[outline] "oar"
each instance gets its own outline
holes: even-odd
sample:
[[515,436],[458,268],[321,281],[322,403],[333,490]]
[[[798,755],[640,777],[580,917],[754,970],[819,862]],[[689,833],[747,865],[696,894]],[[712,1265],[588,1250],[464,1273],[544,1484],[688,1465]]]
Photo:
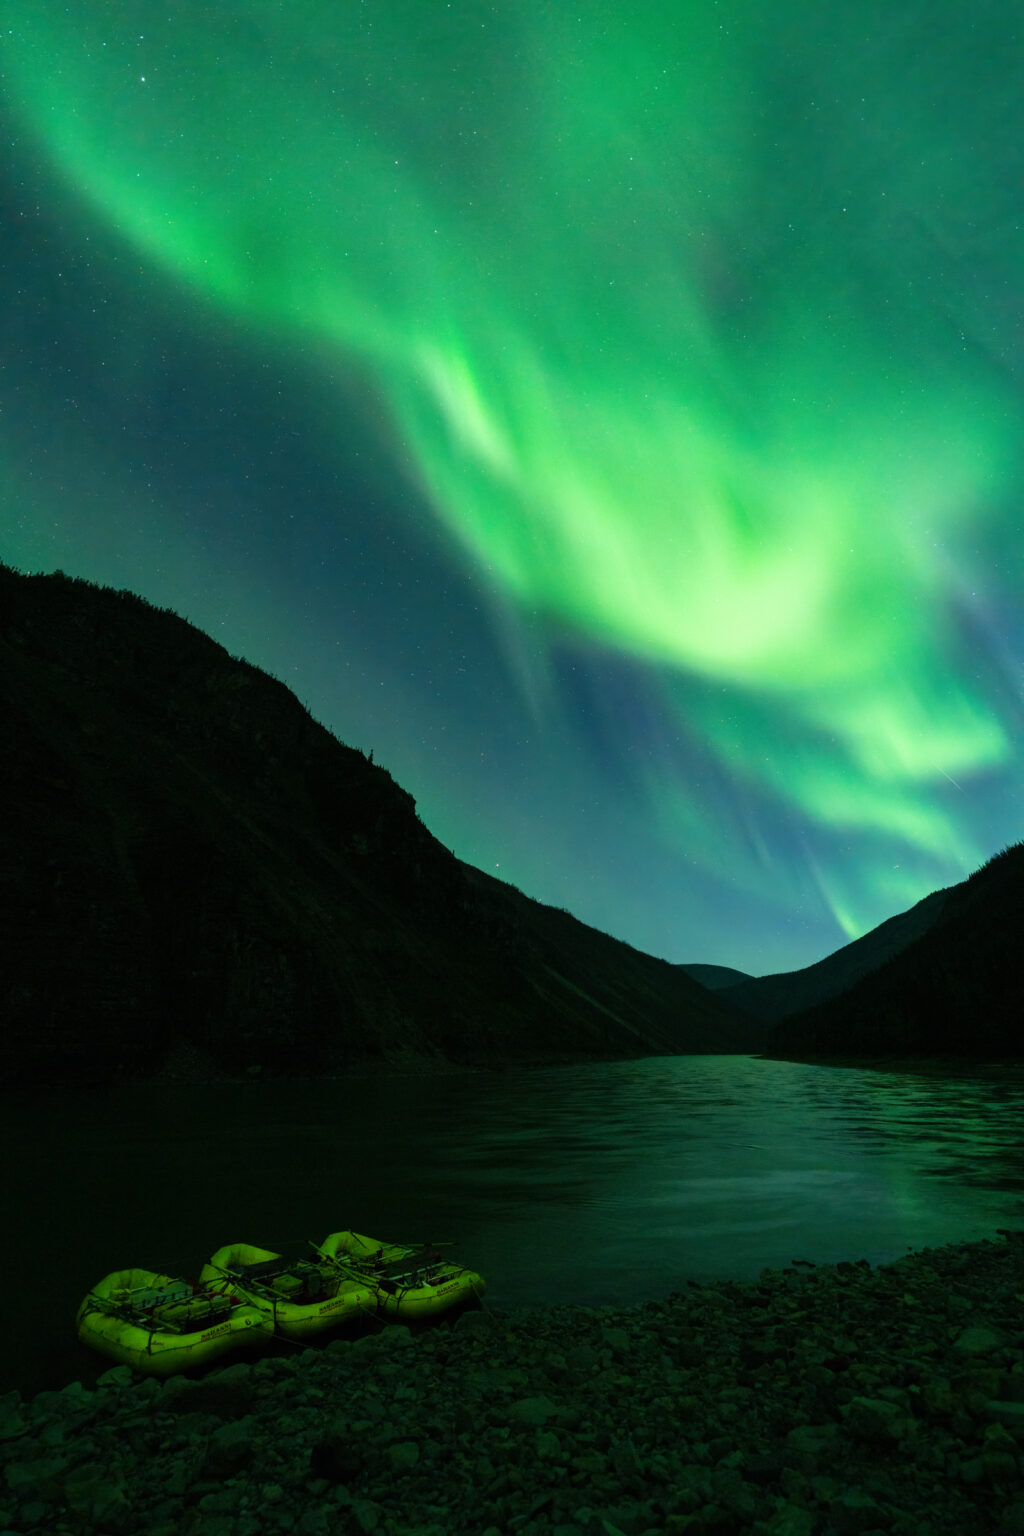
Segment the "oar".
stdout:
[[133,1318],[137,1319],[135,1326],[146,1327],[144,1319],[148,1319],[153,1326],[146,1331],[182,1335],[186,1331],[183,1326],[167,1319],[158,1317],[153,1309],[134,1309],[127,1303],[118,1303],[107,1297],[103,1297],[91,1290],[87,1295],[97,1304],[97,1310],[103,1314],[131,1322]]
[[[371,1255],[360,1256],[351,1254],[346,1250],[336,1255],[328,1254],[323,1247],[312,1240],[307,1240],[308,1244],[323,1258],[329,1262],[336,1263],[344,1267],[354,1265],[358,1266],[360,1262],[369,1259]],[[457,1245],[456,1239],[432,1243],[428,1242],[405,1246],[382,1244],[382,1247],[397,1247],[397,1257],[402,1257],[430,1247],[437,1248]]]
[[124,1301],[118,1302],[107,1296],[103,1296],[91,1289],[87,1294],[86,1300],[91,1299],[95,1304],[95,1309],[104,1315],[117,1317],[132,1311],[131,1307]]
[[209,1267],[224,1276],[229,1278],[236,1279],[240,1278],[239,1273],[230,1269],[214,1264],[209,1260]]
[[231,1281],[241,1289],[248,1285],[256,1289],[266,1291],[270,1288],[262,1285],[257,1281],[254,1287],[252,1281],[245,1276],[244,1272],[230,1269],[209,1262],[209,1267]]
[[341,1267],[345,1267],[341,1258],[337,1255],[328,1254],[324,1248],[316,1243],[312,1240],[307,1240],[308,1245],[323,1259],[329,1263],[337,1264]]
[[313,1241],[307,1239],[308,1244],[323,1261],[341,1270],[352,1278],[362,1280],[366,1278],[364,1270],[358,1259],[348,1254],[344,1251],[336,1255],[328,1254],[324,1248]]

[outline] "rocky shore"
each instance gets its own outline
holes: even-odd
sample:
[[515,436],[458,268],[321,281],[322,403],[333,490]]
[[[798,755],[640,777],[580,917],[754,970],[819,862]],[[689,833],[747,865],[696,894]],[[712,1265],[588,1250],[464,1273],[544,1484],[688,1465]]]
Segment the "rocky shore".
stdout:
[[865,1261],[764,1271],[756,1283],[715,1282],[626,1310],[564,1306],[509,1312],[485,1309],[418,1333],[387,1324],[363,1337],[229,1365],[200,1379],[138,1380],[124,1366],[110,1369],[92,1392],[75,1383],[24,1404],[16,1391],[0,1399],[0,1533],[59,1533],[63,1536],[343,1536],[582,1536],[726,1536],[749,1531],[759,1536],[970,1536],[974,1533],[1024,1533],[1024,1230],[980,1242],[926,1250],[872,1270]]

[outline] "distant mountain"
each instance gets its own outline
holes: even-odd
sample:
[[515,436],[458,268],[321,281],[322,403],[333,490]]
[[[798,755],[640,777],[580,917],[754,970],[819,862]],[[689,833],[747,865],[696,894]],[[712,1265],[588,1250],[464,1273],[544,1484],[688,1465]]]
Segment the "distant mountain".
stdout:
[[739,983],[755,980],[750,974],[728,967],[710,964],[694,963],[679,965],[680,969],[709,990],[718,991],[736,987]]
[[819,961],[803,969],[745,980],[721,994],[726,1001],[758,1018],[773,1023],[787,1016],[813,1007],[845,992],[860,979],[903,951],[934,926],[942,916],[950,890],[943,889],[926,896],[912,908],[887,920],[871,931]]
[[787,1017],[772,1030],[762,1054],[780,1058],[892,1056],[1024,1059],[1024,945],[1024,843],[1018,843],[996,856],[964,882],[935,895],[942,900],[930,909],[931,923],[900,952],[829,1001]]
[[381,768],[319,727],[284,685],[226,651],[183,619],[138,598],[60,575],[27,577],[0,565],[0,795],[0,1015],[4,1082],[96,1080],[192,1071],[314,1074],[366,1060],[482,1063],[598,1059],[755,1049],[765,1032],[669,963],[647,956],[458,861],[417,819],[414,800]]

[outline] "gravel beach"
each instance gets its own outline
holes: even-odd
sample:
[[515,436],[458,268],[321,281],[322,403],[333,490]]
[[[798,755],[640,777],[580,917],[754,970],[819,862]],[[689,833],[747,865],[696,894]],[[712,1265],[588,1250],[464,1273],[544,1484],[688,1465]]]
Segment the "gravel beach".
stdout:
[[900,1536],[1024,1533],[1024,1230],[978,1242],[922,1251],[873,1270],[865,1261],[764,1271],[754,1283],[715,1282],[627,1309],[563,1306],[507,1312],[486,1308],[418,1332],[388,1324],[355,1339],[338,1336],[322,1347],[238,1361],[198,1379],[139,1380],[124,1366],[106,1372],[93,1392],[76,1383],[23,1404],[17,1391],[0,1398],[0,1532],[116,1536],[324,1536],[352,1532],[378,1536],[660,1536],[666,1532],[702,1536],[896,1533]]

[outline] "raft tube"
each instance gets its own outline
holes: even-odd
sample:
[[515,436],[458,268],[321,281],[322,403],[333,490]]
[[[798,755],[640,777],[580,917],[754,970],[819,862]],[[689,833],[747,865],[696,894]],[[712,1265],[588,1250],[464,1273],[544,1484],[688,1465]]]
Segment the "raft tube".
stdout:
[[457,1305],[482,1296],[487,1286],[480,1275],[458,1264],[445,1260],[436,1247],[426,1244],[404,1245],[385,1243],[351,1231],[331,1233],[317,1249],[321,1257],[349,1272],[369,1279],[375,1287],[380,1311],[389,1318],[406,1322],[438,1315]]
[[271,1330],[298,1341],[377,1310],[376,1288],[359,1274],[343,1271],[333,1264],[288,1259],[281,1255],[249,1244],[233,1244],[220,1248],[201,1269],[200,1280],[258,1309],[269,1320]]
[[147,1376],[167,1377],[198,1366],[204,1366],[228,1352],[264,1343],[273,1330],[264,1313],[240,1300],[199,1284],[138,1268],[110,1273],[85,1296],[76,1316],[77,1335],[83,1343]]

